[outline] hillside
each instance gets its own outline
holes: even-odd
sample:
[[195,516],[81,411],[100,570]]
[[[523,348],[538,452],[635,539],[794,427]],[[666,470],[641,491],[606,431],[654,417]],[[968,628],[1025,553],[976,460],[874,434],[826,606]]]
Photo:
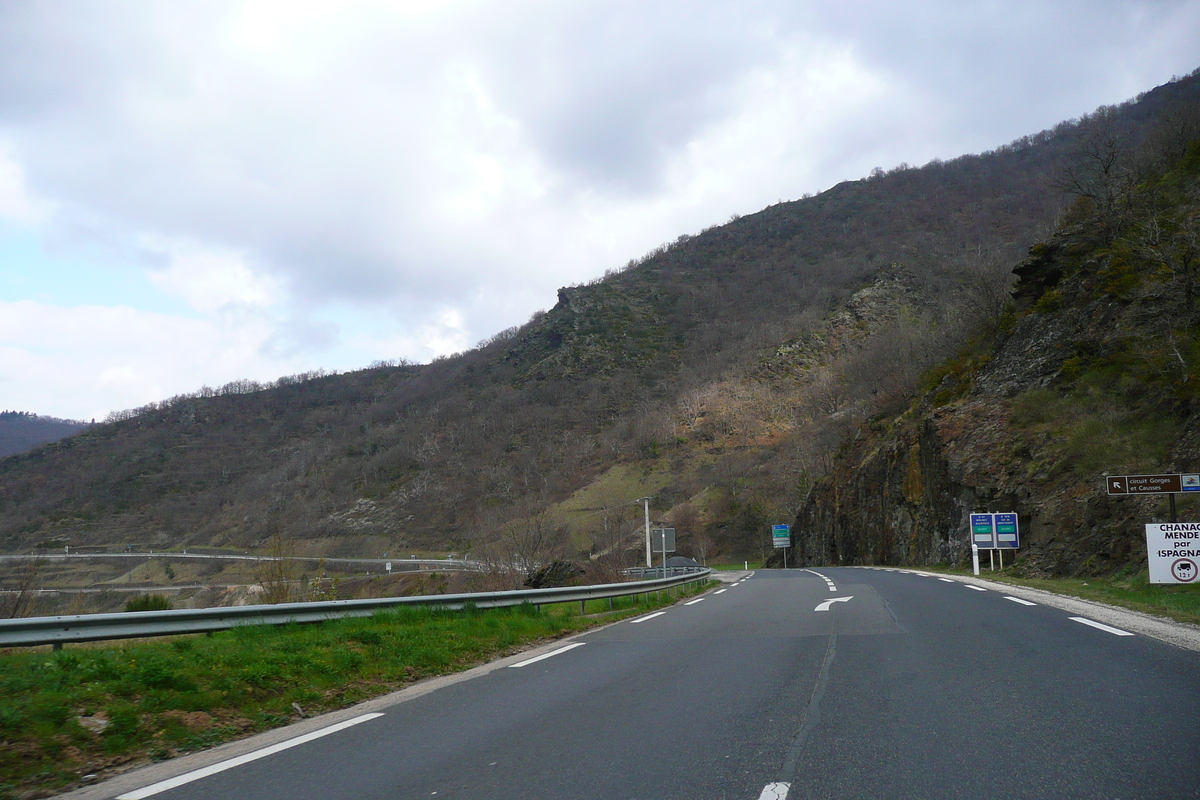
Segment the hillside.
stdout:
[[764,556],[765,527],[813,504],[842,442],[862,421],[904,410],[921,374],[1003,317],[1012,263],[1055,228],[1068,198],[1064,181],[1098,119],[1110,120],[1130,147],[1154,140],[1179,110],[1200,103],[1200,80],[1194,76],[1157,88],[1135,101],[979,155],[895,170],[840,184],[817,196],[780,204],[679,239],[587,285],[563,288],[555,307],[467,352],[426,365],[382,365],[352,373],[292,376],[265,386],[242,380],[125,412],[70,438],[0,461],[0,551],[13,552],[54,545],[262,549],[283,535],[297,554],[334,556],[413,552],[519,553],[528,562],[566,553],[635,560],[640,515],[631,500],[653,493],[653,516],[677,525],[684,553],[732,558]]
[[79,432],[86,427],[87,423],[38,415],[30,413],[4,410],[0,414],[0,458],[30,450],[39,445],[54,442]]
[[[969,558],[966,517],[974,511],[1016,511],[1023,539],[1017,565],[1025,575],[1096,575],[1144,568],[1143,523],[1168,520],[1167,498],[1109,498],[1106,493],[1105,475],[1197,471],[1200,461],[1200,113],[1190,122],[1190,149],[1168,148],[1158,169],[1110,187],[1116,202],[1106,205],[1093,196],[1080,196],[1057,233],[1017,266],[1016,307],[994,336],[980,336],[926,379],[925,389],[903,413],[872,417],[810,495],[796,518],[796,559],[805,564],[893,564],[962,563]],[[1181,521],[1200,519],[1200,503],[1185,495],[1177,504]]]

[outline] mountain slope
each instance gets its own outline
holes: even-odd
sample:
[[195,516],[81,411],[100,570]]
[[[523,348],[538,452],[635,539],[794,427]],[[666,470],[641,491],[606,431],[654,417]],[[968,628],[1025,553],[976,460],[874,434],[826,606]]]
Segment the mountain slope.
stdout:
[[[61,442],[0,461],[0,550],[17,551],[44,544],[257,548],[284,532],[302,553],[338,555],[473,548],[547,526],[562,549],[610,553],[625,547],[638,522],[627,504],[646,489],[620,475],[653,473],[654,514],[691,532],[686,544],[733,557],[760,555],[763,525],[789,517],[830,464],[841,436],[865,418],[902,404],[921,370],[953,350],[978,326],[996,322],[1009,264],[1052,227],[1064,201],[1057,179],[1070,164],[1091,122],[1067,124],[988,153],[843,183],[815,197],[780,204],[679,240],[588,285],[564,288],[554,308],[468,352],[427,365],[383,366],[341,375],[296,376],[265,387],[244,381],[136,409]],[[1147,138],[1173,109],[1197,103],[1200,82],[1193,77],[1158,88],[1112,114],[1130,141]]]

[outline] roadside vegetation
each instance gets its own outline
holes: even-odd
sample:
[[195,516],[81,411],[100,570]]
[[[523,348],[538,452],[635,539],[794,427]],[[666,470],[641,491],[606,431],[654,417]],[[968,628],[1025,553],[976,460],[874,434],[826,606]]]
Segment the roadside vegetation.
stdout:
[[612,600],[588,601],[583,616],[578,603],[506,609],[451,611],[407,607],[366,618],[342,619],[314,625],[248,626],[215,633],[131,642],[68,646],[57,652],[45,647],[0,651],[0,800],[44,797],[115,771],[209,747],[378,696],[426,678],[461,671],[533,645],[641,613],[708,588],[703,584]]

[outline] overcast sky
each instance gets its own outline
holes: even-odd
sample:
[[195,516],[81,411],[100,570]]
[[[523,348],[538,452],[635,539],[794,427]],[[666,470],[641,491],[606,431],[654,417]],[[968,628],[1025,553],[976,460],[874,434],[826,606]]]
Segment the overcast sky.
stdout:
[[0,408],[85,419],[243,377],[264,380],[318,368],[348,370],[400,356],[417,361],[464,349],[554,303],[556,288],[589,280],[678,236],[884,168],[985,150],[1144,91],[1200,66],[1200,0],[1008,2],[937,1],[521,2],[59,2],[0,3]]

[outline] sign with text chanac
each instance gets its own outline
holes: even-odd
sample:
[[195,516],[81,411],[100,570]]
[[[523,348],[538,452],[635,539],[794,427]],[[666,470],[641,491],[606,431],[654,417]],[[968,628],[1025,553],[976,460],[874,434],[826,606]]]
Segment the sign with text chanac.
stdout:
[[1158,584],[1183,584],[1196,583],[1200,569],[1200,523],[1159,523],[1145,525],[1150,582]]

